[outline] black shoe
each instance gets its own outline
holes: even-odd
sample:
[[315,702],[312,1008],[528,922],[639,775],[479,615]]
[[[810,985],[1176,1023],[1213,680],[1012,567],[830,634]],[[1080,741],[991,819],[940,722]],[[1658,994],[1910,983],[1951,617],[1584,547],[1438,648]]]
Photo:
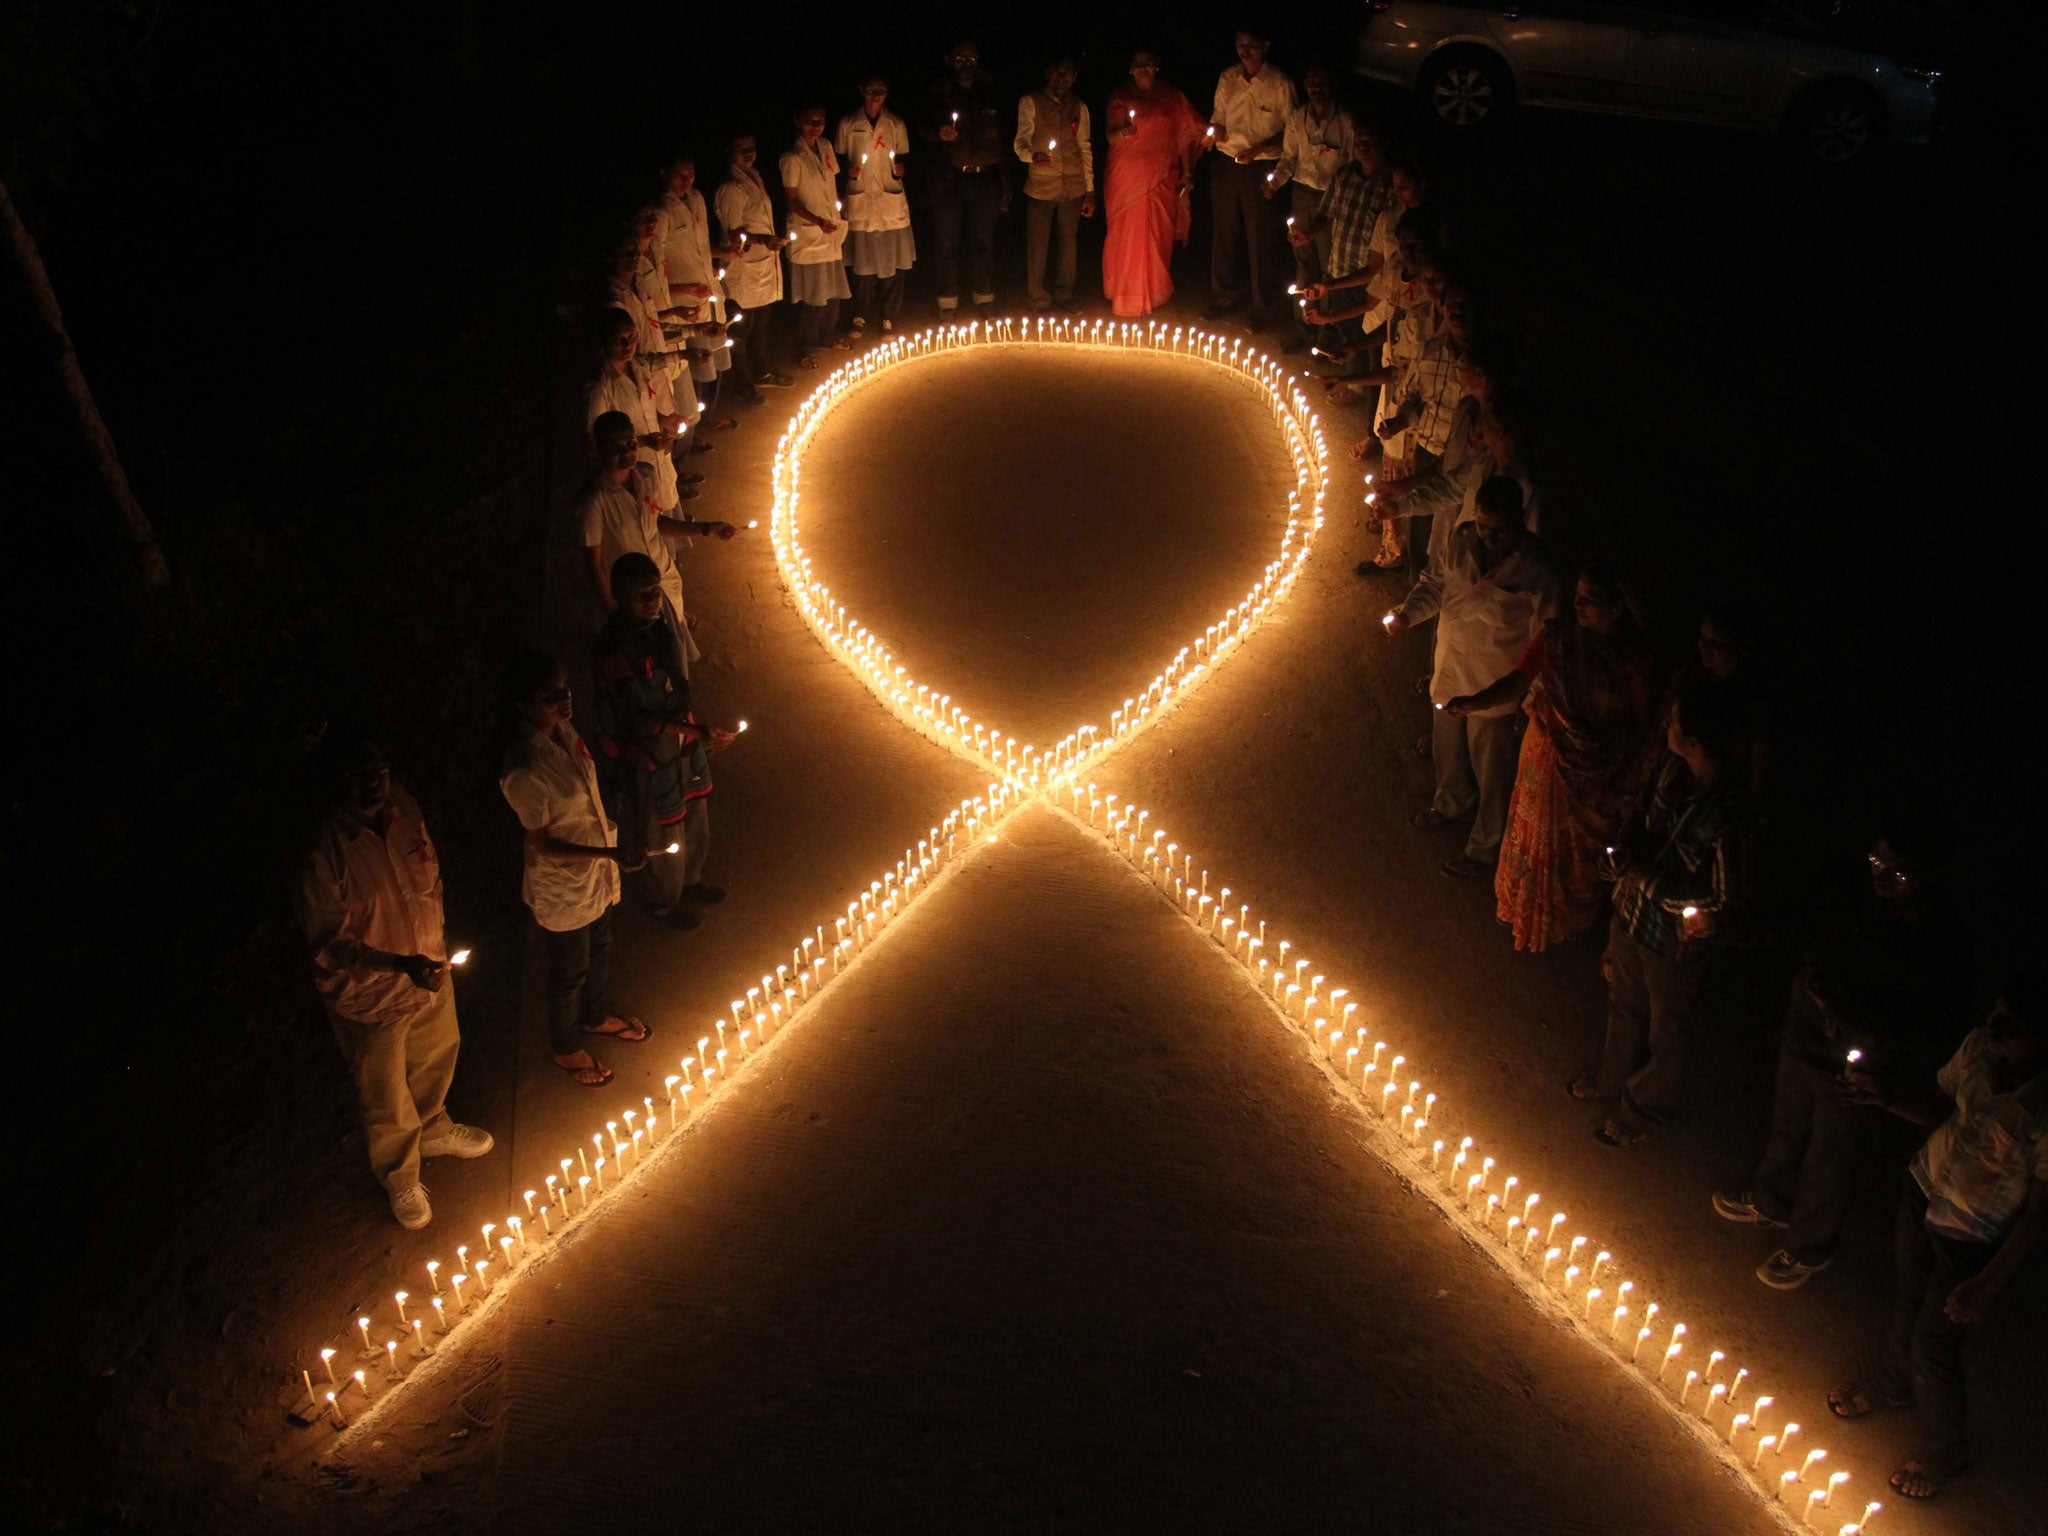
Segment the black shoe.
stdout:
[[682,888],[679,894],[679,899],[703,905],[715,905],[723,902],[726,898],[726,892],[723,888],[701,882],[695,882]]
[[1056,298],[1054,302],[1057,308],[1064,312],[1071,313],[1080,311],[1084,306],[1082,300],[1075,296],[1071,295],[1063,298]]
[[1213,321],[1233,312],[1243,305],[1243,299],[1228,299],[1214,301],[1202,314],[1202,320]]
[[1260,333],[1266,330],[1270,323],[1268,317],[1260,312],[1254,312],[1249,315],[1246,324],[1247,330],[1253,333]]
[[687,932],[700,927],[701,919],[698,913],[688,907],[679,903],[665,912],[657,911],[655,915],[660,918],[672,929]]

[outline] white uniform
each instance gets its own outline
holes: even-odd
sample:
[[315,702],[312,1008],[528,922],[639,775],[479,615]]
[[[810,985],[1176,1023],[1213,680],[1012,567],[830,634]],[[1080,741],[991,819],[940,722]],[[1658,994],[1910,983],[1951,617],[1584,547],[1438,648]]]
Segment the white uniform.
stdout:
[[725,243],[730,244],[739,231],[744,230],[751,237],[748,246],[728,264],[724,286],[729,302],[746,310],[772,305],[783,297],[781,264],[775,252],[763,243],[777,236],[773,201],[758,172],[733,169],[714,197],[714,207]]
[[[636,437],[660,431],[659,414],[674,414],[666,384],[634,362],[618,372],[607,362],[586,392],[586,429],[605,413],[620,410],[632,420]],[[638,446],[637,458],[653,470],[653,496],[660,511],[672,514],[679,501],[675,466],[668,450],[649,448],[643,443]]]
[[795,242],[787,249],[791,265],[800,266],[842,261],[846,221],[837,208],[836,181],[840,165],[830,145],[821,138],[814,148],[806,149],[800,142],[780,158],[779,167],[784,189],[791,189],[809,213],[835,223],[830,234],[808,220],[797,218],[792,211],[790,227]]
[[[664,195],[654,244],[666,267],[667,279],[672,284],[703,284],[711,288],[712,296],[705,314],[699,318],[724,323],[728,318],[724,289],[712,256],[708,217],[703,197],[694,189],[680,198],[672,193]],[[730,350],[721,339],[692,337],[686,344],[693,379],[700,383],[714,382],[718,375],[730,367]]]
[[855,232],[908,228],[911,222],[900,158],[909,153],[910,143],[905,123],[894,114],[885,110],[878,121],[871,124],[863,112],[852,113],[840,120],[835,140],[837,157],[847,170],[846,224]]
[[[528,831],[545,830],[560,840],[586,847],[617,847],[616,832],[603,807],[591,754],[572,727],[561,723],[546,735],[526,726],[518,747],[509,755],[500,779],[502,793]],[[541,928],[556,932],[573,932],[594,922],[620,900],[619,870],[612,860],[555,854],[525,843],[523,895]]]

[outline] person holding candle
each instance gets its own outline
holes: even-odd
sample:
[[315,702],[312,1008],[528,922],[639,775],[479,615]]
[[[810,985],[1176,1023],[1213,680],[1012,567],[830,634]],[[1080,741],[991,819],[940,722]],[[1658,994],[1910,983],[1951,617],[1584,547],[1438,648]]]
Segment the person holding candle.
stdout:
[[977,46],[965,41],[954,44],[945,55],[946,74],[934,88],[936,121],[929,134],[937,148],[930,186],[936,249],[937,306],[942,321],[951,320],[959,304],[962,252],[964,246],[971,299],[985,319],[993,314],[994,225],[1009,199],[1000,121],[991,81],[982,70]]
[[[701,880],[710,842],[708,797],[713,788],[706,751],[724,749],[736,733],[700,725],[693,714],[691,686],[676,644],[676,630],[654,561],[644,554],[628,551],[614,563],[609,578],[616,605],[594,646],[603,757],[613,766],[614,815],[624,856],[646,855],[644,877],[655,914],[686,930],[698,926],[697,909],[724,901],[725,890]],[[661,852],[675,843],[677,854]]]
[[[586,431],[608,412],[624,413],[633,424],[637,461],[651,469],[650,494],[658,511],[670,516],[681,501],[698,497],[701,475],[679,473],[672,457],[673,446],[684,424],[665,376],[638,357],[639,323],[626,308],[617,307],[603,310],[597,318],[600,347],[599,372],[584,393]],[[587,443],[594,455],[595,441]]]
[[[1302,79],[1304,99],[1288,117],[1281,150],[1261,194],[1270,201],[1286,194],[1291,221],[1289,231],[1307,231],[1308,239],[1292,242],[1296,286],[1304,292],[1331,272],[1331,229],[1317,219],[1338,170],[1354,160],[1356,125],[1350,112],[1335,101],[1335,78],[1329,69],[1319,66],[1308,69]],[[1311,340],[1314,331],[1297,305],[1292,317],[1302,341]]]
[[[1475,704],[1471,698],[1517,667],[1557,608],[1559,579],[1548,551],[1524,526],[1522,487],[1509,477],[1496,477],[1479,487],[1473,521],[1457,528],[1401,605],[1387,615],[1382,628],[1390,639],[1431,618],[1438,619],[1430,694],[1437,706],[1432,741],[1437,790],[1431,803],[1412,818],[1419,829],[1471,815],[1473,819],[1464,850],[1443,862],[1441,873],[1466,878],[1494,866],[1504,829],[1517,749],[1518,701],[1507,697]],[[1456,699],[1466,706],[1455,712],[1447,707]]]
[[1736,757],[1744,766],[1752,794],[1762,795],[1780,728],[1776,695],[1765,668],[1763,624],[1753,609],[1739,602],[1720,602],[1709,608],[1701,620],[1695,656],[1686,665],[1685,671],[1714,678],[1737,702],[1742,722]]
[[679,655],[685,674],[701,655],[689,630],[680,575],[668,539],[698,534],[729,540],[738,532],[732,523],[681,518],[658,511],[653,497],[651,469],[639,461],[632,420],[620,412],[607,412],[591,424],[597,467],[570,510],[573,521],[580,527],[587,567],[602,614],[609,614],[617,605],[608,576],[614,562],[628,550],[646,555],[660,572],[662,587],[679,628]]
[[[714,414],[723,380],[732,367],[733,348],[726,345],[727,300],[719,270],[720,252],[714,250],[705,200],[696,187],[695,157],[683,154],[669,161],[662,198],[652,209],[651,252],[658,259],[673,301],[699,310],[694,316],[686,310],[684,318],[710,322],[711,329],[691,331],[684,339],[684,357],[700,408],[700,424],[708,415],[710,431],[727,431],[738,426],[734,418]],[[701,424],[691,446],[693,452],[708,453],[713,447]]]
[[547,997],[550,1059],[580,1086],[599,1087],[611,1081],[614,1073],[591,1054],[580,1037],[607,1034],[626,1041],[646,1040],[649,1031],[639,1019],[610,1012],[607,1001],[612,911],[620,897],[620,871],[640,868],[646,856],[623,854],[602,803],[594,760],[572,723],[573,699],[566,675],[554,656],[525,651],[509,664],[501,697],[501,731],[505,746],[499,787],[525,830],[523,896],[542,932],[548,957]]
[[1219,77],[1210,120],[1217,130],[1214,143],[1218,154],[1212,170],[1212,301],[1204,317],[1212,320],[1249,304],[1249,328],[1255,332],[1265,329],[1273,305],[1281,301],[1279,263],[1283,218],[1278,203],[1265,196],[1266,176],[1274,171],[1284,144],[1286,126],[1298,103],[1292,80],[1268,62],[1269,40],[1259,30],[1239,29],[1234,40],[1238,63]]
[[2036,964],[2008,978],[1984,1025],[1971,1032],[1937,1076],[1935,1093],[1893,1089],[1877,1072],[1851,1067],[1844,1088],[1852,1102],[1881,1107],[1912,1123],[1933,1127],[1905,1181],[1894,1230],[1896,1282],[1891,1318],[1869,1385],[1843,1384],[1828,1392],[1829,1409],[1840,1418],[1858,1418],[1878,1407],[1915,1406],[1921,1423],[1922,1451],[1892,1474],[1889,1486],[1912,1500],[1930,1499],[1966,1467],[1965,1330],[1986,1318],[1998,1296],[2048,1230],[2048,967]]
[[1955,844],[1955,826],[1938,808],[1924,803],[1903,807],[1883,821],[1853,908],[1818,934],[1790,988],[1782,1028],[1769,1135],[1747,1187],[1714,1192],[1713,1209],[1726,1220],[1784,1229],[1784,1241],[1755,1271],[1764,1284],[1780,1290],[1796,1289],[1829,1266],[1857,1184],[1860,1118],[1842,1094],[1849,1067],[1903,1081],[1931,1076],[1941,1057],[1929,1055],[1929,1043],[1953,1040],[1962,1024],[1970,967],[1969,937],[1942,880]]
[[836,339],[840,302],[852,295],[846,279],[843,252],[846,228],[836,192],[840,166],[831,145],[823,140],[826,118],[823,106],[811,105],[796,113],[797,139],[779,162],[792,242],[788,250],[791,296],[799,311],[799,367],[816,368],[815,350],[826,345],[846,345]]
[[772,196],[757,169],[758,147],[753,134],[738,134],[730,141],[727,178],[714,193],[713,208],[719,222],[723,251],[730,252],[723,282],[729,301],[742,312],[733,329],[737,367],[752,390],[791,387],[795,379],[773,366],[773,319],[784,293],[779,254],[788,242],[778,232]]
[[1540,951],[1592,928],[1606,895],[1600,876],[1601,855],[1640,788],[1657,717],[1657,694],[1651,649],[1611,567],[1589,563],[1577,575],[1570,618],[1549,619],[1514,670],[1479,692],[1447,701],[1443,713],[1462,716],[1497,703],[1519,700],[1528,716],[1495,881],[1497,917],[1511,926],[1517,950]]
[[[1093,215],[1095,204],[1089,108],[1072,93],[1078,71],[1070,58],[1060,58],[1046,65],[1043,88],[1019,98],[1013,152],[1025,166],[1027,301],[1033,310],[1044,311],[1056,304],[1063,310],[1076,309],[1075,283],[1079,221]],[[1057,262],[1051,291],[1045,282],[1048,248],[1057,232]]]
[[889,86],[879,75],[870,75],[861,82],[862,109],[839,120],[834,147],[846,175],[847,224],[851,234],[854,283],[853,333],[858,337],[872,321],[885,333],[893,331],[901,315],[905,274],[915,262],[915,246],[904,182],[903,160],[911,148],[904,120],[885,109]]
[[1598,1068],[1568,1084],[1573,1098],[1619,1103],[1593,1134],[1606,1145],[1637,1145],[1682,1108],[1684,1055],[1695,1026],[1699,998],[1713,942],[1738,935],[1753,898],[1754,806],[1732,758],[1739,718],[1727,693],[1706,679],[1690,679],[1678,686],[1666,727],[1666,751],[1647,790],[1615,836],[1605,869],[1615,883],[1604,969],[1609,987],[1606,1030]]
[[1173,245],[1187,241],[1190,222],[1189,194],[1194,163],[1205,143],[1205,124],[1183,92],[1161,78],[1159,57],[1147,49],[1132,55],[1129,81],[1112,91],[1107,108],[1106,231],[1103,255],[1103,290],[1118,317],[1143,317],[1165,304],[1172,296],[1171,256]]
[[443,925],[441,876],[437,853],[413,797],[394,782],[381,750],[358,731],[329,730],[314,749],[313,765],[328,794],[291,888],[295,914],[310,951],[314,982],[353,1076],[369,1162],[400,1225],[414,1231],[431,1221],[431,1206],[419,1176],[421,1160],[437,1156],[480,1157],[494,1145],[488,1131],[454,1122],[444,1109],[461,1044]]

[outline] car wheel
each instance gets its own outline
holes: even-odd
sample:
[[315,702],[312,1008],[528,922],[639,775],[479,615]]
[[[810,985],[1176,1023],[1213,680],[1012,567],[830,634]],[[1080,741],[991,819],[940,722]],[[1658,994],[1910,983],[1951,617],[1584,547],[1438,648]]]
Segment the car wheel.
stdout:
[[1457,133],[1472,133],[1499,123],[1511,102],[1512,82],[1499,60],[1478,51],[1451,53],[1431,61],[1419,82],[1420,93],[1433,122]]
[[1798,104],[1790,115],[1788,126],[1791,140],[1808,160],[1826,165],[1842,165],[1865,156],[1882,140],[1883,129],[1878,103],[1865,92],[1852,89],[1825,89],[1814,92]]

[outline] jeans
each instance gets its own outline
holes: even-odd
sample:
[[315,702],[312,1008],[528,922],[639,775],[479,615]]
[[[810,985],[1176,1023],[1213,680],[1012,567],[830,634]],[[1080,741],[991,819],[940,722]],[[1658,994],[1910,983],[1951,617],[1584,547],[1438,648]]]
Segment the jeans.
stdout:
[[614,907],[583,927],[563,932],[542,929],[548,960],[546,991],[550,1048],[555,1055],[570,1055],[581,1049],[580,1036],[602,1024],[608,1009],[609,958]]
[[1465,850],[1466,856],[1488,863],[1497,859],[1518,762],[1521,715],[1518,711],[1491,717],[1461,717],[1433,710],[1432,752],[1436,773],[1436,791],[1431,807],[1446,818],[1474,815]]
[[351,1067],[370,1165],[380,1184],[393,1193],[418,1184],[421,1139],[447,1134],[451,1124],[444,1107],[461,1045],[452,982],[447,980],[418,1015],[398,1023],[374,1023],[352,1019],[328,1010],[335,1037]]
[[[1042,199],[1027,197],[1027,298],[1033,308],[1044,309],[1055,299],[1064,305],[1074,294],[1081,199]],[[1045,282],[1049,243],[1057,235],[1056,261],[1052,291],[1048,293]]]
[[1935,1476],[1951,1475],[1967,1464],[1964,1349],[1966,1325],[1950,1320],[1943,1307],[1956,1284],[1979,1273],[1991,1261],[1996,1244],[1960,1241],[1934,1232],[1926,1224],[1927,1199],[1909,1172],[1895,1222],[1896,1289],[1889,1327],[1880,1349],[1873,1390],[1884,1403],[1912,1403],[1918,1408],[1923,1442],[1919,1460]]
[[1280,287],[1282,233],[1285,219],[1277,200],[1264,199],[1265,178],[1275,168],[1272,161],[1256,161],[1243,165],[1219,156],[1212,167],[1212,300],[1217,303],[1234,303],[1248,295],[1250,312],[1255,316],[1267,315]]
[[1636,942],[1617,915],[1611,919],[1605,962],[1609,985],[1606,1033],[1596,1080],[1602,1097],[1620,1097],[1623,1117],[1637,1123],[1654,1124],[1671,1118],[1680,1109],[1684,1048],[1694,1027],[1706,958],[1697,947],[1687,946],[1675,958],[1659,955]]
[[994,229],[1004,195],[1000,172],[992,169],[975,174],[955,173],[950,186],[941,189],[931,200],[936,246],[936,277],[939,309],[949,311],[958,306],[962,247],[966,252],[972,302],[982,304],[994,303],[993,280]]
[[1795,1043],[1812,1037],[1809,1016],[1818,1010],[1807,988],[1809,972],[1803,970],[1793,983],[1778,1064],[1772,1118],[1766,1146],[1752,1178],[1753,1199],[1764,1214],[1789,1224],[1784,1247],[1800,1262],[1812,1265],[1832,1256],[1853,1193],[1857,1158],[1853,1112],[1839,1100],[1837,1073],[1793,1049]]

